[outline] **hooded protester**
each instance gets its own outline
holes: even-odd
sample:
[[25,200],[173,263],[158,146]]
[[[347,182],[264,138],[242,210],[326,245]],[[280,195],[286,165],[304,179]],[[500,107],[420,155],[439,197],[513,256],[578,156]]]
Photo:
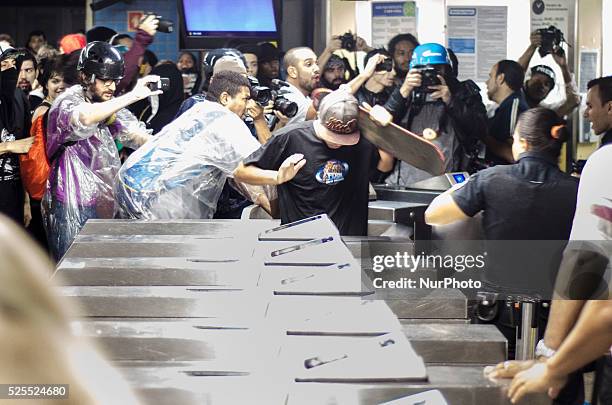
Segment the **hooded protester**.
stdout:
[[147,127],[153,129],[153,134],[157,134],[161,129],[172,121],[177,113],[183,101],[182,75],[174,63],[162,63],[152,69],[151,74],[156,75],[160,77],[169,79],[169,88],[161,95],[151,97],[144,101],[148,104],[139,117],[139,119],[147,124]]

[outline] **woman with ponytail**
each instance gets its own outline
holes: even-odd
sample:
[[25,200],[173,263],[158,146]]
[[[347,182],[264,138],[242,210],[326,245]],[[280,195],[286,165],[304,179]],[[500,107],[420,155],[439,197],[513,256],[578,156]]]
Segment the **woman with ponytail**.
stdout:
[[426,222],[431,225],[444,225],[473,216],[482,211],[483,215],[483,229],[486,240],[567,240],[569,236],[576,203],[578,180],[562,172],[558,167],[558,162],[563,143],[569,138],[569,131],[565,122],[554,111],[544,108],[535,108],[524,112],[520,117],[514,135],[512,150],[516,163],[512,165],[500,165],[483,170],[471,176],[467,182],[461,184],[437,197],[431,204],[426,213]]
[[[508,340],[509,357],[513,358],[516,328],[509,306],[499,303],[511,295],[538,296],[544,299],[551,298],[546,288],[551,288],[560,262],[564,243],[569,237],[576,205],[578,180],[562,172],[557,166],[563,143],[570,137],[566,122],[553,111],[545,108],[536,108],[525,111],[519,118],[513,137],[512,153],[517,163],[510,165],[500,165],[483,170],[471,176],[467,181],[440,195],[431,203],[425,214],[427,224],[438,226],[457,222],[482,212],[482,224],[487,255],[486,266],[478,276],[482,283],[482,291],[498,293],[497,314],[486,319],[486,323],[495,323]],[[480,303],[473,317],[479,323],[484,321]],[[540,331],[543,332],[547,317],[545,308],[539,320]],[[527,242],[535,240],[546,241],[537,243]]]

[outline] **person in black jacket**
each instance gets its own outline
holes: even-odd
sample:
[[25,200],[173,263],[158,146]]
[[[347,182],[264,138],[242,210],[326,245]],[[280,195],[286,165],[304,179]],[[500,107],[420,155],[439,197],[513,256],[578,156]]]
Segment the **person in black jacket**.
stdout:
[[18,223],[27,225],[31,217],[28,209],[26,218],[24,218],[25,209],[24,205],[25,197],[20,175],[18,154],[27,153],[32,145],[33,137],[28,137],[30,125],[29,108],[26,96],[20,89],[16,89],[18,74],[16,67],[16,60],[18,52],[2,40],[0,44],[0,61],[1,65],[0,76],[0,212],[10,217]]
[[[394,90],[384,107],[395,123],[417,134],[421,134],[428,128],[435,131],[436,137],[433,141],[441,150],[445,157],[445,171],[474,171],[471,166],[476,154],[479,139],[484,138],[487,131],[486,111],[477,85],[471,79],[461,82],[457,79],[446,49],[438,44],[430,43],[418,46],[413,53],[411,68],[402,85]],[[388,184],[406,186],[432,176],[428,173],[415,168],[405,162],[397,162],[394,171],[387,179]]]

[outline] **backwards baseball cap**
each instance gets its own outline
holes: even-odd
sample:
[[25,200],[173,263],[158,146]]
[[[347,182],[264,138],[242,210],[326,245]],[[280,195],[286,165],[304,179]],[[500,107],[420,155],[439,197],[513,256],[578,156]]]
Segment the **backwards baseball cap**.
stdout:
[[325,96],[321,101],[319,108],[319,118],[315,123],[315,129],[319,137],[324,140],[333,143],[345,146],[355,145],[359,142],[360,136],[358,125],[358,116],[359,112],[358,101],[354,96],[344,89],[339,89]]
[[544,65],[536,65],[531,68],[531,76],[538,73],[547,76],[551,82],[551,87],[554,87],[556,80],[556,76],[553,70],[553,69],[548,66]]

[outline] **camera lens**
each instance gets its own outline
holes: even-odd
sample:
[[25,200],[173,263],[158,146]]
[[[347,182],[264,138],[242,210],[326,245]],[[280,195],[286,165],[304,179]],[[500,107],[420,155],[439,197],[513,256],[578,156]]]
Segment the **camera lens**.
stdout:
[[251,98],[256,101],[259,105],[263,106],[267,105],[272,98],[272,94],[270,89],[266,87],[262,86],[255,86],[251,88]]
[[274,109],[280,112],[286,116],[290,118],[294,117],[298,113],[298,108],[297,104],[286,99],[282,97],[277,97],[274,103]]

